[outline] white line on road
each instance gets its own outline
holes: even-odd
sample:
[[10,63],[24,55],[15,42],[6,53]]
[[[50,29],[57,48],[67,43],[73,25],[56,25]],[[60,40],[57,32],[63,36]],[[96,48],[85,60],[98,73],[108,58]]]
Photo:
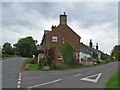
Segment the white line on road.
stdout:
[[21,80],[21,73],[19,73],[19,77]]
[[59,79],[49,82],[43,83],[38,85],[27,87],[29,88],[33,88],[45,85],[57,82],[62,80],[63,79]]
[[77,74],[72,76],[71,76],[63,78],[63,79],[67,79],[79,76],[82,74]]
[[21,79],[22,78],[17,79],[20,81]]
[[17,85],[17,88],[20,88],[20,85]]
[[19,84],[20,86],[21,82],[19,80],[17,84]]
[[[102,74],[103,73],[100,73],[86,77],[79,79],[82,80],[92,82],[96,83]],[[97,75],[97,78],[93,79],[89,79],[92,77],[96,77]]]
[[[29,88],[33,88],[45,85],[53,83],[55,83],[62,80],[63,79],[58,79],[53,81],[52,81],[40,84],[28,87]],[[65,79],[72,78],[73,77],[80,76],[82,74],[77,74],[66,78],[62,78]]]
[[73,75],[76,76],[80,76],[82,74],[75,74],[77,75]]
[[17,85],[17,88],[20,88],[20,85]]
[[17,84],[17,88],[20,88],[21,80],[21,76],[22,76],[20,72],[19,75],[19,76]]

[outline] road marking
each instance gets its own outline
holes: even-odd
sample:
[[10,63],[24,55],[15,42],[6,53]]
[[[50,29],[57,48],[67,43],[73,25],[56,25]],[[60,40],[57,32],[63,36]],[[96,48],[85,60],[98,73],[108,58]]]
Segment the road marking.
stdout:
[[20,88],[20,85],[17,85],[17,88]]
[[43,83],[38,85],[27,87],[29,88],[33,88],[45,85],[57,82],[62,80],[63,79],[59,79],[49,82]]
[[[103,73],[100,73],[86,77],[79,79],[82,80],[92,82],[96,83],[102,74]],[[90,78],[95,77],[97,76],[98,77],[94,79],[90,79]]]
[[[28,87],[29,88],[33,88],[45,85],[57,82],[62,80],[62,79],[59,79],[52,81],[40,84]],[[65,78],[63,78],[63,79],[67,79],[73,77],[80,76],[82,74],[78,74]]]
[[19,76],[21,76],[21,73],[19,73]]
[[17,79],[20,81],[21,79],[22,78]]
[[19,73],[19,77],[21,80],[21,73]]
[[21,83],[19,80],[18,82],[19,86]]
[[21,76],[22,76],[20,72],[19,75],[19,76],[17,84],[17,88],[20,88],[21,80]]
[[75,74],[77,75],[73,75],[76,76],[80,76],[82,74]]

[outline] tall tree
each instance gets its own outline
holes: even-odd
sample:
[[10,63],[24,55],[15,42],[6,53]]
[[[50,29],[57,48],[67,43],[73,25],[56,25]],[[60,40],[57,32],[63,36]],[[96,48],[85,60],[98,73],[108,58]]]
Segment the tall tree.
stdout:
[[101,59],[104,60],[108,60],[109,56],[106,52],[106,54],[102,52],[101,55]]
[[6,42],[7,43],[4,43],[2,51],[3,54],[13,54],[13,52],[12,47],[10,43]]
[[14,45],[18,51],[21,56],[26,57],[32,57],[33,53],[34,55],[36,50],[36,45],[37,41],[35,40],[30,36],[29,37],[23,38],[22,38],[15,44]]
[[117,45],[113,47],[111,55],[112,57],[119,60],[120,62],[120,45]]

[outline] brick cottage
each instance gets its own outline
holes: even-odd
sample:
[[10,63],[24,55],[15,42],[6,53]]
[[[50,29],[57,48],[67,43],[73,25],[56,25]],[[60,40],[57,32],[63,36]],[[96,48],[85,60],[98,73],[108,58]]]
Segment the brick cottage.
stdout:
[[80,60],[80,55],[79,57],[80,51],[80,41],[81,37],[72,30],[67,24],[67,15],[65,13],[64,11],[64,14],[59,16],[60,20],[60,22],[58,26],[54,25],[52,25],[51,30],[52,31],[44,30],[44,34],[42,40],[41,45],[43,48],[44,53],[44,57],[49,61],[50,58],[51,60],[50,56],[51,57],[49,53],[48,54],[47,50],[54,47],[53,57],[55,65],[59,65],[64,64],[64,60],[63,60],[61,52],[61,48],[60,48],[62,44],[65,44],[63,43],[68,42],[73,48],[76,54],[76,62],[78,63],[80,62],[79,58]]
[[[83,62],[80,60],[83,60],[85,58],[95,58],[93,57],[94,55],[92,54],[97,53],[97,56],[99,60],[101,57],[101,53],[103,53],[99,50],[98,49],[98,43],[96,44],[96,48],[93,48],[92,38],[91,40],[90,38],[89,46],[86,45],[80,42],[81,38],[78,34],[77,34],[68,26],[67,21],[67,16],[64,11],[64,14],[59,16],[60,20],[60,22],[58,26],[54,25],[52,25],[51,30],[52,31],[48,30],[44,30],[44,34],[42,39],[41,44],[38,49],[41,50],[42,50],[43,54],[42,55],[45,59],[46,61],[47,59],[47,63],[51,63],[49,62],[53,61],[55,65],[64,65],[64,60],[62,56],[61,47],[63,44],[67,42],[68,43],[73,47],[76,58],[76,62],[79,64]],[[39,54],[36,54],[36,58],[35,61],[39,60],[38,55]],[[52,49],[52,52],[48,51],[51,49]]]

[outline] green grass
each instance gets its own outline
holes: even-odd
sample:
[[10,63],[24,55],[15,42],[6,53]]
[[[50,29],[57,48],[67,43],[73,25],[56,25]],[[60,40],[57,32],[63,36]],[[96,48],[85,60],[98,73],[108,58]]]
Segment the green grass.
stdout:
[[[28,59],[25,60],[23,67],[24,70],[34,71],[41,70],[39,65],[38,64],[34,64],[33,59],[28,58]],[[57,66],[57,67],[53,69],[54,68],[50,68],[50,70],[64,70],[71,69],[75,69],[87,67],[89,66],[80,65],[72,66],[68,66],[64,65],[62,66]],[[27,68],[26,69],[26,67],[27,67]],[[43,69],[42,68],[42,70],[43,70]]]
[[[34,71],[39,70],[39,65],[38,64],[34,64],[33,61],[33,59],[29,58],[27,59],[26,59],[23,66],[23,70],[25,70]],[[28,69],[27,67],[28,65]],[[32,62],[32,63],[31,64],[31,62]]]
[[28,68],[29,68],[30,71],[37,70],[39,70],[39,65],[37,64],[29,64]]
[[117,72],[113,74],[113,75],[106,84],[106,88],[118,88],[119,87],[120,89],[120,78],[118,78],[118,75],[120,77],[120,70],[117,71]]
[[89,66],[80,65],[72,66],[66,65],[62,65],[64,66],[57,66],[55,70],[62,70],[73,69],[84,68]]
[[15,55],[10,55],[6,57],[0,57],[0,60],[6,60],[7,59],[20,57],[21,56]]
[[[27,58],[29,59],[26,59],[24,63],[23,68],[25,70],[33,71],[44,70],[43,67],[41,70],[40,67],[38,64],[34,64],[34,62],[32,58]],[[50,70],[63,70],[74,69],[85,68],[94,67],[96,66],[92,66],[78,65],[73,66],[67,65],[60,65],[62,66],[51,67]],[[98,66],[99,66],[99,65],[95,65]],[[103,64],[99,64],[101,65]],[[27,66],[27,70],[26,68]]]

